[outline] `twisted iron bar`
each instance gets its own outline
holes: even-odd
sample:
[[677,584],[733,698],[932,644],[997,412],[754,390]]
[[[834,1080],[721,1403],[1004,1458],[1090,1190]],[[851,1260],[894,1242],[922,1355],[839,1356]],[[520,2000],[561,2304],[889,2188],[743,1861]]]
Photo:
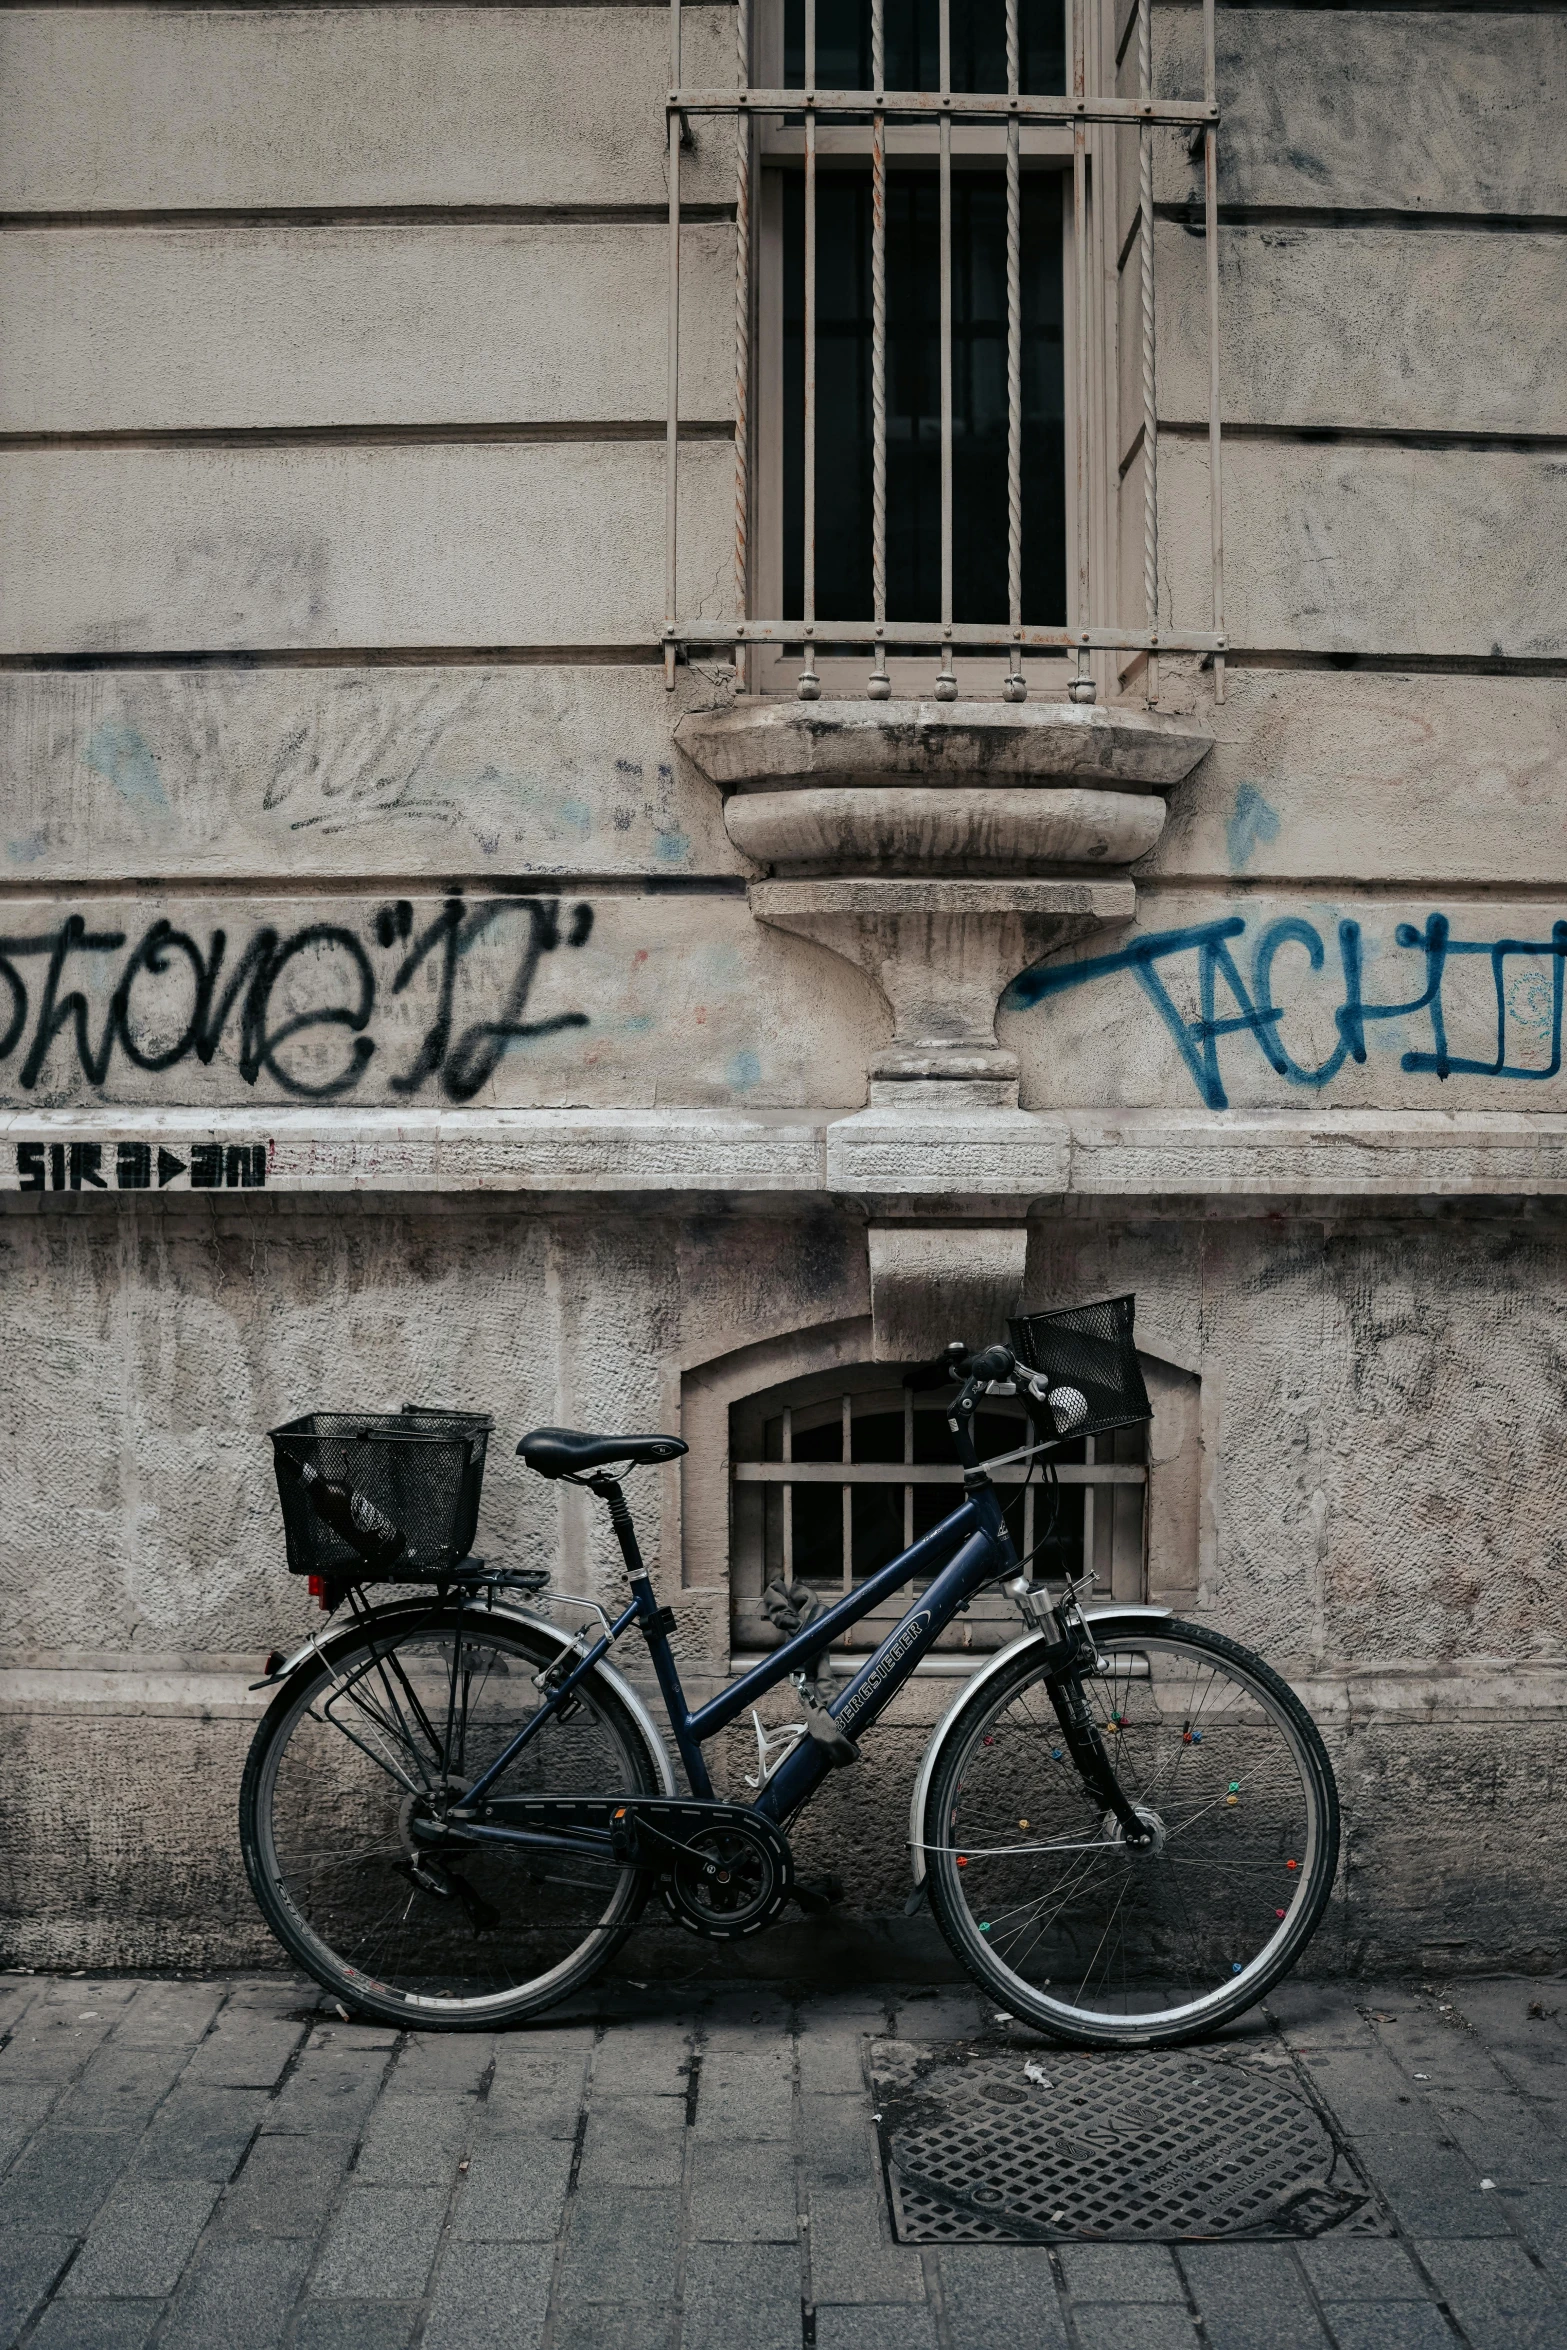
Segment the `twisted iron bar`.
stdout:
[[[1144,518],[1144,579],[1146,623],[1150,633],[1158,627],[1157,410],[1156,401],[1154,283],[1154,165],[1152,129],[1145,124],[1140,131],[1140,257],[1142,352]],[[1150,0],[1139,0],[1139,91],[1144,104],[1152,102],[1152,45]],[[1148,700],[1158,699],[1158,655],[1151,652],[1148,659]]]
[[[1006,171],[1007,370],[1008,427],[1008,585],[1010,626],[1018,630],[1022,623],[1022,376],[1020,124],[1009,118]],[[1005,24],[1007,91],[1012,98],[1019,94],[1020,67],[1017,0],[1007,0]],[[1006,688],[1007,699],[1022,699],[1021,660],[1014,652]]]
[[[751,279],[751,126],[749,116],[741,111],[736,120],[735,468],[735,613],[743,621],[748,615],[749,382]],[[739,87],[744,90],[749,84],[750,0],[738,0],[736,20]],[[736,671],[742,668],[742,653],[735,647]]]
[[[886,162],[884,114],[875,112],[872,124],[872,350],[871,387],[872,433],[872,559],[873,620],[879,629],[886,621],[886,394],[885,371],[886,307]],[[872,0],[871,25],[872,86],[878,99],[884,92],[884,0]],[[888,699],[891,693],[883,645],[878,642],[869,690],[872,699]]]

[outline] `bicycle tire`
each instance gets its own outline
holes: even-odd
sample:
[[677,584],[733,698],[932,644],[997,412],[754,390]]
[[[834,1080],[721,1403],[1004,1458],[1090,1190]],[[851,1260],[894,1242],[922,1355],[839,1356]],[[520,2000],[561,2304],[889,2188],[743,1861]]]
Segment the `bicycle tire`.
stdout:
[[[1094,1642],[1113,1670],[1107,1677],[1084,1676],[1124,1789],[1136,1808],[1141,1794],[1160,1825],[1155,1851],[1135,1855],[1108,1814],[1102,1818],[1067,1757],[1043,1681],[1042,1644],[1032,1644],[961,1706],[945,1734],[921,1821],[932,1910],[953,1954],[998,2006],[1066,2044],[1083,2047],[1176,2045],[1206,2036],[1254,2005],[1298,1960],[1320,1923],[1336,1878],[1340,1814],[1331,1765],[1316,1726],[1296,1695],[1272,1668],[1227,1636],[1180,1621],[1106,1617],[1093,1622]],[[1173,1671],[1154,1693],[1154,1653],[1184,1660],[1190,1691],[1216,1688],[1220,1676],[1248,1695],[1245,1710],[1214,1707],[1209,1721],[1162,1711],[1181,1674]],[[1175,1934],[1189,1930],[1193,1950],[1206,1935],[1213,1981],[1195,1995],[1189,1952],[1185,1995],[1160,2005],[1177,1964]],[[982,1846],[985,1807],[997,1819],[1011,1790],[1010,1834],[1048,1838],[1025,1845]],[[1141,1683],[1136,1659],[1148,1659],[1148,1695],[1117,1724],[1105,1689]],[[1260,1735],[1259,1717],[1273,1726],[1298,1775],[1299,1801]],[[1025,1880],[1022,1862],[1037,1853],[1034,1875],[1055,1880],[1033,1903],[1011,1901]],[[1106,1919],[1075,1994],[1061,1996],[1100,1917]],[[1205,1878],[1215,1911],[1199,1923],[1186,1894]],[[1143,1917],[1148,1955],[1128,1957],[1125,1938]],[[1048,1841],[1055,1818],[1074,1821],[1079,1843]],[[1036,1909],[1033,1943],[1024,1952],[1022,1916]],[[1250,1934],[1261,1940],[1245,1959],[1231,1955]],[[1256,1854],[1235,1841],[1257,1823]],[[1121,1985],[1111,1982],[1116,1946],[1110,1935],[1119,1939]],[[1103,1969],[1097,2007],[1089,1990],[1097,1964]],[[1032,1960],[1033,1979],[1003,1951]],[[1270,1801],[1290,1817],[1258,1817]]]
[[[605,1862],[542,1864],[514,1847],[472,1846],[434,1872],[407,1833],[422,1776],[438,1788],[471,1781],[540,1701],[532,1677],[560,1654],[560,1639],[498,1613],[414,1602],[344,1625],[289,1677],[258,1726],[244,1767],[239,1804],[241,1848],[254,1897],[277,1941],[321,1986],[358,2014],[420,2030],[487,2030],[528,2019],[577,1991],[608,1963],[636,1922],[651,1889],[647,1873]],[[645,1731],[609,1681],[595,1672],[566,1724],[548,1723],[499,1784],[502,1792],[659,1793],[663,1780]],[[476,1699],[466,1659],[489,1660]],[[433,1891],[410,1874],[415,1863],[450,1892]]]

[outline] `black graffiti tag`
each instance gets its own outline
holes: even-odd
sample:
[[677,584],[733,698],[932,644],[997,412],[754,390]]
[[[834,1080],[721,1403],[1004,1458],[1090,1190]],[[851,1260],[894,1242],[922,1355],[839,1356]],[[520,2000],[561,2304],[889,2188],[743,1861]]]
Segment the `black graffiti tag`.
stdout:
[[[529,1022],[522,1018],[542,956],[560,946],[558,900],[489,900],[470,910],[462,897],[453,895],[420,938],[413,941],[393,981],[391,994],[401,995],[430,955],[438,950],[441,958],[437,1011],[409,1068],[389,1081],[393,1092],[412,1095],[439,1071],[446,1095],[458,1103],[471,1100],[486,1084],[511,1043],[588,1023],[588,1015],[576,1010]],[[453,1002],[459,962],[508,909],[527,911],[528,931],[500,1018],[470,1025],[452,1046]],[[401,900],[378,917],[378,935],[384,947],[412,935],[412,907]],[[585,944],[593,927],[593,907],[581,902],[573,910],[566,943],[575,948]]]
[[[375,967],[359,935],[339,922],[313,922],[284,937],[272,926],[258,927],[232,963],[226,931],[214,928],[206,946],[162,917],[149,924],[121,968],[95,1042],[90,997],[72,981],[72,958],[119,954],[128,942],[124,931],[90,930],[82,913],[71,913],[53,931],[0,939],[0,1065],[25,1047],[16,1082],[27,1091],[37,1086],[52,1055],[73,1057],[80,1074],[96,1089],[106,1084],[116,1053],[143,1072],[166,1073],[192,1057],[209,1066],[233,1023],[238,1073],[252,1087],[264,1072],[287,1096],[324,1101],[353,1091],[378,1048],[369,1030],[378,995]],[[589,1023],[589,1014],[573,1010],[530,1021],[525,1014],[541,961],[562,943],[557,899],[497,898],[472,907],[455,893],[419,939],[412,941],[413,909],[407,900],[380,911],[375,939],[382,948],[408,944],[388,992],[400,996],[428,957],[441,955],[436,1011],[407,1069],[389,1081],[392,1091],[411,1096],[436,1077],[450,1100],[466,1103],[483,1089],[512,1043]],[[453,1034],[457,976],[464,957],[508,916],[523,918],[523,935],[509,985],[494,1013]],[[347,969],[349,1001],[311,1004],[275,1017],[278,984],[302,958]],[[135,994],[184,965],[190,995],[177,1032],[154,1039],[135,1015]],[[324,1077],[307,1079],[278,1056],[302,1035],[341,1030],[349,1048],[340,1066]],[[591,905],[574,906],[564,942],[572,948],[585,944],[593,926]],[[35,1008],[26,977],[40,960],[44,965]]]

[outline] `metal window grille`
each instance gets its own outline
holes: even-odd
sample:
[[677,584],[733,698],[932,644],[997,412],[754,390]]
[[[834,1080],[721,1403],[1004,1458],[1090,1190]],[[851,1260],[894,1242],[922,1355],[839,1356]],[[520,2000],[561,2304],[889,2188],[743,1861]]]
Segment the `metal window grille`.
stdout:
[[[804,1581],[831,1602],[949,1514],[961,1497],[962,1471],[952,1460],[943,1398],[907,1392],[884,1365],[808,1376],[730,1407],[731,1583],[736,1647],[744,1650],[775,1645],[778,1637],[761,1607],[763,1589],[772,1580]],[[1143,1594],[1146,1467],[1142,1427],[1081,1442],[1060,1460],[1061,1506],[1054,1549],[1034,1567],[1057,1577],[1093,1565],[1102,1594],[1138,1600]],[[985,1593],[943,1638],[944,1647],[983,1650],[1016,1635],[1016,1611],[1001,1595]],[[1015,1541],[1025,1553],[1045,1532],[1040,1483],[1016,1466],[996,1471]],[[978,1442],[991,1455],[1031,1440],[1020,1405],[990,1397],[980,1413]],[[873,1648],[908,1606],[912,1583],[856,1626],[843,1647]]]
[[[1025,699],[1024,654],[1075,657],[1072,699],[1095,699],[1094,654],[1143,656],[1146,700],[1157,701],[1160,652],[1200,654],[1213,660],[1218,698],[1224,694],[1223,549],[1219,388],[1215,0],[1203,0],[1204,94],[1201,100],[1154,95],[1151,0],[1135,0],[1136,98],[1112,95],[1089,30],[1090,0],[1066,0],[1069,89],[1050,97],[1019,90],[1018,0],[1004,0],[1007,89],[975,93],[951,88],[952,0],[939,0],[939,87],[934,91],[885,88],[886,13],[914,0],[870,0],[872,87],[848,90],[815,87],[817,0],[804,0],[804,87],[783,89],[752,86],[752,0],[736,0],[736,87],[685,88],[682,76],[682,0],[671,0],[671,85],[667,103],[669,220],[666,464],[666,683],[672,687],[680,650],[729,647],[743,676],[746,646],[802,649],[801,697],[819,696],[818,650],[824,643],[871,652],[870,696],[888,696],[887,652],[939,651],[938,700],[956,698],[955,653],[1006,652],[1005,697]],[[681,154],[694,118],[734,124],[736,177],[734,617],[714,621],[679,610]],[[871,614],[858,620],[817,621],[814,542],[818,435],[835,429],[817,401],[816,228],[819,127],[856,120],[870,121],[872,328]],[[891,617],[886,609],[887,489],[885,372],[888,125],[935,124],[940,195],[941,611],[939,622]],[[989,621],[956,621],[953,611],[952,179],[954,129],[988,125],[1004,142],[1007,225],[1007,612]],[[1023,427],[1019,250],[1023,129],[1066,125],[1072,137],[1071,239],[1076,300],[1072,496],[1075,550],[1067,625],[1031,625],[1023,606]],[[1161,627],[1155,302],[1154,132],[1166,126],[1202,139],[1207,288],[1211,627],[1205,631]],[[803,610],[797,619],[753,615],[751,547],[755,250],[754,169],[758,124],[793,117],[804,123]],[[1119,615],[1112,535],[1095,499],[1113,500],[1118,451],[1096,485],[1089,406],[1100,374],[1090,363],[1091,251],[1109,216],[1114,141],[1137,140],[1141,429],[1128,461],[1142,460],[1142,613],[1136,628]]]

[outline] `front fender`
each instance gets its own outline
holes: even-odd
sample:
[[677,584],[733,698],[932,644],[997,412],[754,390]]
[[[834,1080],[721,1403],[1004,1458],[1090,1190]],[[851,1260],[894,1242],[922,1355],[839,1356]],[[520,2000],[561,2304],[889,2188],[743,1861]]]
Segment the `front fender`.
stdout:
[[[1022,1650],[1044,1643],[1045,1634],[1030,1629],[992,1656],[978,1672],[962,1684],[935,1727],[923,1755],[911,1797],[909,1839],[913,1875],[916,1885],[922,1884],[927,1873],[923,1837],[923,1817],[930,1784],[943,1747],[958,1712],[978,1690],[1010,1664]],[[1087,1622],[1105,1618],[1142,1618],[1152,1621],[1169,1621],[1174,1611],[1153,1605],[1104,1602],[1089,1605],[1080,1611]]]

